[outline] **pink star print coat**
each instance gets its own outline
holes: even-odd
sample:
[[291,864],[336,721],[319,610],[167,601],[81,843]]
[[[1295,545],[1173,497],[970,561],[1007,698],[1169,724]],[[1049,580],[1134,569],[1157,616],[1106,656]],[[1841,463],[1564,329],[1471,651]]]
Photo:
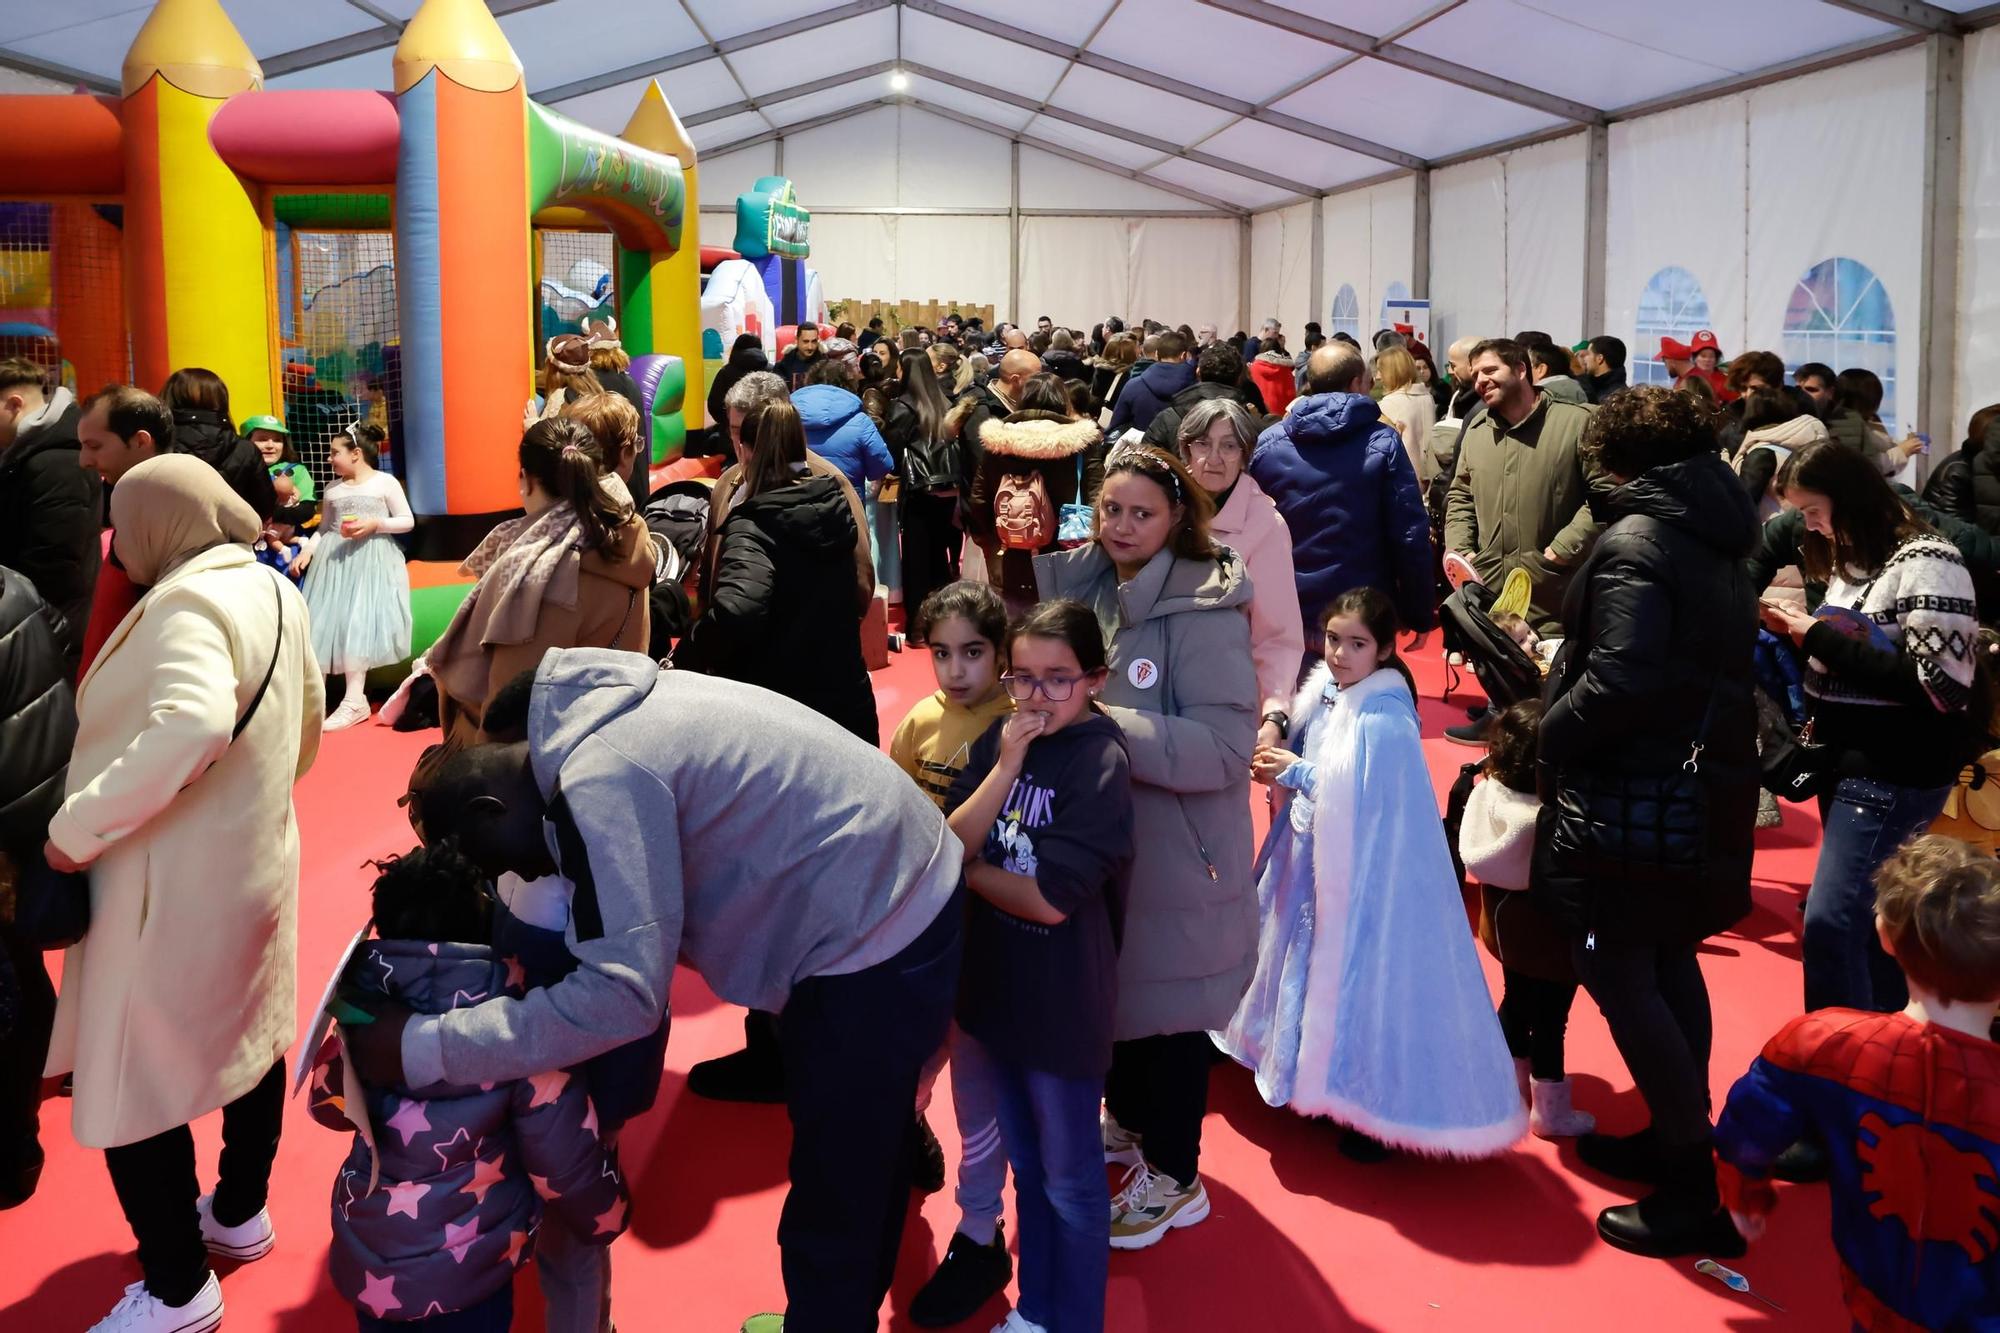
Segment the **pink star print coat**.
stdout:
[[[501,1289],[532,1253],[532,1238],[545,1215],[589,1243],[608,1244],[625,1229],[629,1199],[613,1153],[600,1141],[595,1110],[579,1077],[560,1070],[492,1087],[364,1088],[348,1072],[331,1033],[318,1054],[310,1094],[310,1113],[323,1125],[355,1134],[333,1188],[331,1269],[335,1287],[348,1302],[378,1318],[406,1320],[473,1307]],[[524,971],[516,960],[498,958],[484,945],[376,939],[363,945],[348,970],[351,985],[396,999],[421,1014],[437,1014],[502,995],[520,998]]]

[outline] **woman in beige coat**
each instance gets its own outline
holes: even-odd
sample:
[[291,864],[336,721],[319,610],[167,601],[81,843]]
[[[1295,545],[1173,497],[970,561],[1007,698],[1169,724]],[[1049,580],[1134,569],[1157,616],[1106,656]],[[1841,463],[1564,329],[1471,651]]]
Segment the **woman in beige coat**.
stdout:
[[[56,869],[88,869],[92,918],[87,936],[66,954],[47,1073],[74,1073],[73,1130],[79,1143],[103,1149],[145,1272],[101,1327],[208,1329],[221,1321],[221,1296],[204,1249],[246,1259],[267,1253],[273,1239],[264,1200],[283,1107],[283,1057],[295,1034],[295,918],[300,852],[291,788],[316,754],[324,706],[320,671],[311,653],[304,601],[292,584],[256,563],[250,549],[260,521],[212,468],[189,455],[166,455],[141,463],[122,476],[111,498],[115,556],[145,594],[112,633],[77,689],[78,732],[64,802],[49,826],[48,858]],[[190,1120],[223,1109],[223,1146],[216,1194],[199,1198]]]

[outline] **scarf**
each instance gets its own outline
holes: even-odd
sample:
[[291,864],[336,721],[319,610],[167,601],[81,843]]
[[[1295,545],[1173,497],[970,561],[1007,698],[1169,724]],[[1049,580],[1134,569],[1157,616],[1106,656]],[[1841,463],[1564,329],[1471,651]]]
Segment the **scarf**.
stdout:
[[[467,700],[483,700],[486,692],[485,649],[531,641],[544,603],[572,610],[579,600],[582,524],[572,506],[563,501],[540,514],[509,520],[496,526],[463,562],[463,568],[480,580],[460,605],[443,634],[425,655],[433,673],[454,697]],[[473,625],[482,622],[475,643]]]

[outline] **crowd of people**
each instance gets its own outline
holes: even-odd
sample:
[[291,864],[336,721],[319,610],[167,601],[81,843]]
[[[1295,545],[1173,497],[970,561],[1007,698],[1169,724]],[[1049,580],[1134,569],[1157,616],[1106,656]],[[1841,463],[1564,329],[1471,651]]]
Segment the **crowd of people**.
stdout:
[[[694,1096],[785,1104],[794,1132],[780,1246],[787,1307],[745,1330],[872,1329],[896,1264],[909,1191],[955,1186],[960,1219],[908,1313],[925,1328],[964,1322],[1017,1277],[1000,1216],[1012,1169],[1019,1278],[1002,1333],[1101,1329],[1109,1250],[1147,1248],[1210,1218],[1201,1140],[1213,1063],[1239,1062],[1267,1102],[1331,1121],[1347,1158],[1495,1156],[1528,1134],[1573,1140],[1584,1165],[1643,1190],[1597,1219],[1605,1242],[1645,1256],[1738,1255],[1765,1229],[1773,1180],[1829,1181],[1847,1303],[1860,1327],[1965,1327],[2000,1313],[1993,1252],[1888,1230],[1864,1177],[1894,1135],[1902,1188],[1950,1216],[1976,1217],[2000,1150],[1978,1100],[2000,1086],[2000,861],[1929,829],[1994,731],[1986,620],[2000,611],[2000,405],[1982,410],[1919,495],[1899,482],[1925,442],[1884,430],[1874,375],[1721,350],[1711,334],[1660,348],[1674,383],[1631,387],[1617,338],[1463,337],[1436,359],[1410,333],[1217,336],[1216,328],[997,326],[947,317],[936,329],[804,328],[774,365],[745,337],[709,389],[720,473],[695,515],[643,493],[642,417],[603,334],[553,340],[516,451],[522,507],[463,560],[471,591],[384,714],[429,680],[440,730],[400,793],[420,845],[377,866],[372,921],[312,1070],[312,1117],[355,1138],[332,1189],[335,1285],[364,1327],[508,1328],[514,1269],[535,1261],[551,1330],[609,1329],[611,1252],[630,1205],[617,1131],[656,1100],[676,965],[747,1010],[744,1047],[690,1071]],[[144,1270],[98,1328],[190,1331],[222,1321],[210,1254],[255,1260],[276,1242],[266,1202],[295,1021],[294,920],[300,850],[290,792],[329,732],[369,720],[368,673],[411,656],[402,535],[413,522],[378,425],[353,425],[313,479],[275,417],[235,424],[224,384],[200,368],[75,400],[32,362],[0,361],[0,865],[15,902],[0,985],[0,1204],[35,1193],[41,1074],[72,1076],[75,1137],[104,1152]],[[1816,801],[1824,833],[1803,913],[1800,1009],[1716,1114],[1702,943],[1747,916],[1760,801]],[[1540,697],[1493,701],[1446,734],[1485,751],[1440,819],[1407,656],[1478,651],[1441,613],[1468,583],[1512,599],[1502,631],[1543,650]],[[1602,1135],[1571,1081],[1564,1032],[1580,989],[1599,1007],[1650,1116],[1638,1134]],[[891,727],[878,716],[863,637],[880,589],[938,686]],[[200,1189],[188,1122],[220,1109],[224,1146],[214,1191]],[[937,1079],[948,1077],[959,1155],[949,1163],[927,1119]],[[68,944],[58,996],[38,953]],[[1477,954],[1501,964],[1497,1006]],[[1251,793],[1272,812],[1260,847]]]

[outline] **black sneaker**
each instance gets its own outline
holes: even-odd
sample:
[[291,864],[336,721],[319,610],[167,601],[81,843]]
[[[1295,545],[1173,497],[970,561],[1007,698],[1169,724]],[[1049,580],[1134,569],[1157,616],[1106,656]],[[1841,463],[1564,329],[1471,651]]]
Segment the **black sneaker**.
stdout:
[[1831,1163],[1827,1149],[1812,1137],[1799,1139],[1780,1154],[1773,1163],[1772,1175],[1777,1179],[1792,1183],[1818,1183],[1829,1179]]
[[1452,743],[1483,748],[1487,746],[1488,717],[1483,713],[1479,719],[1460,725],[1445,728],[1444,735]]
[[1004,1291],[1012,1275],[1012,1263],[1006,1247],[1004,1229],[998,1223],[992,1244],[980,1245],[956,1231],[937,1270],[916,1294],[907,1312],[912,1323],[923,1328],[944,1328],[972,1318],[990,1299]]
[[760,1103],[781,1103],[786,1099],[782,1061],[758,1050],[744,1049],[730,1055],[697,1063],[689,1072],[688,1089],[696,1095],[717,1101]]
[[944,1189],[946,1170],[945,1156],[940,1143],[923,1116],[919,1114],[912,1122],[906,1141],[912,1187],[926,1196]]

